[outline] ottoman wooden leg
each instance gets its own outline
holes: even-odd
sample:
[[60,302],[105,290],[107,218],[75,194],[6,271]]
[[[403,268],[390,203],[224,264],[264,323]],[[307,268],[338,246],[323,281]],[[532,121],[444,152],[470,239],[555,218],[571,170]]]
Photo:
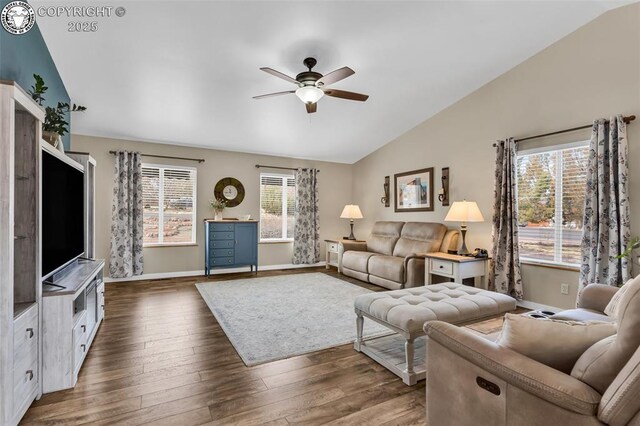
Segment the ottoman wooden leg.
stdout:
[[359,312],[357,312],[356,322],[356,326],[357,336],[356,341],[354,347],[357,351],[361,351],[361,346],[363,339],[363,329],[364,319],[363,315]]
[[415,353],[414,346],[414,339],[410,338],[405,340],[405,348],[406,368],[403,375],[403,382],[406,384],[411,386],[417,383],[417,377],[414,368],[414,357]]

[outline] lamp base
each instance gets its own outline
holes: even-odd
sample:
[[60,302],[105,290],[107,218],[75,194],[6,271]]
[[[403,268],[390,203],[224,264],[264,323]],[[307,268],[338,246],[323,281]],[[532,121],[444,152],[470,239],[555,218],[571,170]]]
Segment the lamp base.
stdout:
[[355,235],[354,237],[353,229],[354,225],[353,220],[350,220],[350,233],[349,237],[346,238],[349,240],[356,240]]
[[466,223],[460,226],[462,227],[461,228],[462,243],[461,247],[458,251],[458,255],[462,255],[465,256],[470,254],[466,245],[466,241],[465,241],[467,229]]

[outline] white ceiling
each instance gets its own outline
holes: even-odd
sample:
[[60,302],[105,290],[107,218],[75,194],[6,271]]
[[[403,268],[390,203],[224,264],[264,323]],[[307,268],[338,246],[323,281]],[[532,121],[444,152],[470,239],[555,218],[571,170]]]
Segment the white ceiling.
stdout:
[[[87,112],[73,115],[72,133],[351,163],[355,162],[607,10],[623,3],[615,1],[450,1],[408,2],[314,1],[310,2],[122,1],[108,5],[126,7],[126,16],[98,19],[99,29],[94,33],[69,33],[68,18],[38,18],[38,23],[73,101],[88,106]],[[304,70],[302,59],[312,55],[319,61],[315,69],[323,74],[347,65],[357,73],[331,87],[369,94],[369,100],[363,103],[325,97],[318,102],[318,113],[309,115],[295,94],[254,101],[251,96],[296,88],[291,84],[258,70],[267,66],[292,76]],[[79,5],[83,2],[31,1],[34,6]]]

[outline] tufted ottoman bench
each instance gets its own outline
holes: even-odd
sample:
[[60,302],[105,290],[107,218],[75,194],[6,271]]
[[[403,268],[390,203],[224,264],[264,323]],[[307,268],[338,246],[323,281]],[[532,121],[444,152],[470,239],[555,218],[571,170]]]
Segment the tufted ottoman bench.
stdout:
[[[416,339],[425,335],[423,327],[426,322],[438,320],[458,325],[468,323],[509,312],[516,308],[516,300],[509,296],[456,283],[444,283],[432,285],[360,295],[354,301],[356,315],[357,335],[355,349],[366,354],[402,378],[407,385],[413,385],[419,380],[425,379],[425,365],[414,367],[414,343]],[[373,343],[379,339],[390,340],[386,337],[370,339],[365,342],[362,337],[363,326],[365,317],[377,322],[398,333],[404,340],[404,358],[401,363],[393,359],[393,348]]]

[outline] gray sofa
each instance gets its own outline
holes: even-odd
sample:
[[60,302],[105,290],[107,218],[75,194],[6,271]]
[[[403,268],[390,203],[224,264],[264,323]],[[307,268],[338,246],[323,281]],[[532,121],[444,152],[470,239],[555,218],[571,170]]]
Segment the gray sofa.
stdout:
[[408,287],[420,286],[424,285],[424,272],[425,266],[424,253],[453,250],[457,250],[459,230],[448,230],[446,226],[439,223],[380,221],[375,223],[370,236],[366,242],[357,242],[343,241],[340,248],[339,269],[343,274],[393,290]]

